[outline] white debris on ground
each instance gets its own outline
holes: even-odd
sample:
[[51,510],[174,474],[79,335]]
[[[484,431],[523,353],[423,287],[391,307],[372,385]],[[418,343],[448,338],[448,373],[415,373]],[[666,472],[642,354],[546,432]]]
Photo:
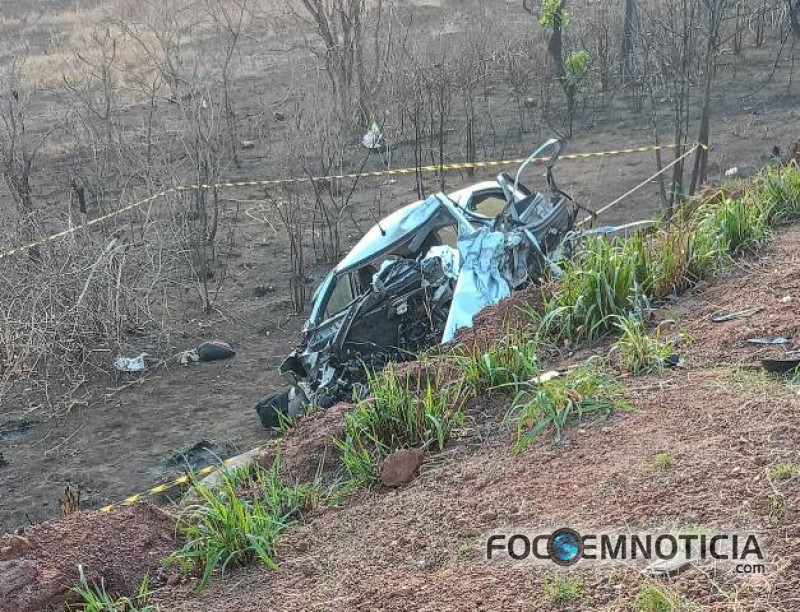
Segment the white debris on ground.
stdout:
[[133,358],[120,357],[114,361],[113,365],[118,371],[126,373],[136,373],[143,372],[146,368],[146,364],[145,359],[149,356],[144,352]]
[[375,121],[372,121],[368,131],[362,138],[362,145],[368,149],[379,149],[383,144],[383,134],[380,128]]

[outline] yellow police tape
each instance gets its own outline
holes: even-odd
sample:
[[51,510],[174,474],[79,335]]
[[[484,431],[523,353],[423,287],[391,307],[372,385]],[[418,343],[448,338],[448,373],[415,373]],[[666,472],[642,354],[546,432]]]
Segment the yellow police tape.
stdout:
[[[100,511],[106,513],[110,512],[119,507],[132,505],[146,498],[159,495],[177,487],[191,484],[195,480],[208,476],[216,472],[229,468],[240,455],[227,459],[220,464],[203,467],[196,472],[186,473],[175,479],[155,486],[146,491],[128,496],[118,503],[114,503],[101,507]],[[267,447],[265,446],[259,446],[247,452],[254,453]]]
[[[72,227],[38,240],[1,253],[0,260],[17,255],[97,224],[172,194],[190,191],[216,189],[289,185],[323,181],[383,177],[420,173],[445,172],[461,170],[493,168],[523,163],[526,158],[457,163],[355,173],[314,177],[303,177],[275,179],[234,181],[208,184],[178,185],[159,192],[78,226]],[[576,160],[618,155],[651,152],[667,149],[674,149],[676,145],[661,145],[630,148],[608,151],[571,154],[560,156],[559,160]],[[545,162],[551,158],[546,157],[532,160],[538,162]]]

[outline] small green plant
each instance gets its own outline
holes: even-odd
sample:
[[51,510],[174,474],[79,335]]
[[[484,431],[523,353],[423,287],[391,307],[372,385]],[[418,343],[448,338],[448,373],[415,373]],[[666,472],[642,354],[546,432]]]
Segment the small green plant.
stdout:
[[[369,484],[377,478],[380,461],[395,450],[407,448],[430,448],[443,449],[452,429],[463,422],[462,406],[465,398],[461,381],[451,385],[444,384],[435,389],[435,380],[420,381],[419,389],[412,388],[411,374],[398,375],[396,368],[391,365],[382,372],[368,374],[369,397],[358,404],[354,410],[346,415],[344,437],[332,441],[341,453],[344,466],[352,479],[359,485]],[[426,370],[429,364],[423,362],[422,371]]]
[[589,70],[590,56],[588,52],[584,50],[574,51],[569,53],[565,59],[565,67],[568,77],[576,83],[583,79]]
[[200,503],[186,507],[178,516],[178,532],[185,540],[183,548],[168,559],[168,563],[176,563],[184,574],[197,573],[201,576],[196,590],[202,591],[207,585],[214,571],[219,568],[223,573],[228,569],[257,561],[274,570],[279,569],[274,557],[274,549],[277,537],[293,524],[298,514],[306,508],[314,497],[314,487],[310,485],[295,487],[284,484],[280,477],[281,461],[280,448],[277,447],[276,457],[269,471],[255,467],[249,475],[245,492],[240,490],[245,481],[240,471],[222,471],[223,479],[219,486],[210,487],[193,479],[192,490],[201,499]]
[[689,608],[683,598],[666,587],[650,583],[643,586],[638,593],[634,603],[634,609],[638,612],[683,612]]
[[583,586],[580,580],[571,576],[563,576],[556,574],[545,574],[542,579],[542,583],[544,591],[552,603],[556,605],[560,605],[572,602],[581,598],[583,591]]
[[758,194],[761,200],[765,202],[768,207],[769,222],[775,224],[800,218],[800,170],[795,163],[781,167],[770,167],[765,170],[761,182],[757,187]]
[[638,317],[629,315],[625,317],[617,317],[617,327],[621,333],[612,350],[616,352],[621,366],[625,370],[637,376],[653,372],[661,372],[664,368],[668,357],[674,353],[675,343],[661,340],[661,329],[657,328],[655,338],[648,335],[644,324]]
[[655,469],[667,469],[673,467],[676,463],[676,459],[672,454],[668,453],[657,453],[651,460],[650,465]]
[[790,512],[790,507],[784,495],[776,490],[767,495],[768,513],[768,519],[774,524],[778,524],[788,517]]
[[159,608],[150,604],[149,580],[146,578],[141,584],[136,595],[132,598],[124,596],[113,597],[107,592],[103,581],[98,585],[90,583],[85,574],[83,567],[79,565],[78,569],[80,578],[80,585],[71,590],[77,601],[67,603],[67,609],[71,611],[92,612],[158,612]]
[[587,240],[574,262],[566,262],[562,278],[545,305],[545,313],[541,320],[540,330],[550,337],[571,342],[594,341],[613,329],[616,317],[643,312],[648,301],[642,289],[641,278],[643,263],[640,259],[633,257],[622,241],[608,242],[598,238]]
[[460,540],[458,545],[457,552],[458,557],[464,559],[470,557],[473,549],[472,545],[469,540],[463,539]]
[[458,365],[462,374],[465,388],[470,395],[478,395],[484,392],[518,387],[522,383],[530,380],[540,373],[541,368],[538,356],[538,344],[534,338],[524,338],[508,330],[504,338],[483,353],[475,349],[470,352],[458,351],[452,357]]
[[543,0],[539,15],[539,23],[541,27],[546,29],[554,27],[566,28],[569,24],[569,12],[563,9],[562,4],[562,0]]
[[517,394],[505,418],[505,422],[516,424],[517,441],[514,447],[514,452],[519,453],[529,446],[542,432],[549,428],[553,429],[553,435],[556,445],[561,442],[563,430],[571,424],[579,423],[587,414],[604,419],[614,408],[626,408],[630,406],[624,398],[624,387],[612,376],[592,364],[584,364],[564,376],[553,378],[537,385],[533,385]]
[[771,236],[772,232],[768,213],[758,193],[751,191],[741,198],[733,199],[727,199],[720,204],[707,208],[705,212],[705,218],[700,220],[700,229],[717,238],[720,250],[734,256],[753,251],[759,247]]
[[787,480],[795,477],[798,473],[798,464],[791,462],[781,462],[772,466],[770,471],[772,476],[776,480]]

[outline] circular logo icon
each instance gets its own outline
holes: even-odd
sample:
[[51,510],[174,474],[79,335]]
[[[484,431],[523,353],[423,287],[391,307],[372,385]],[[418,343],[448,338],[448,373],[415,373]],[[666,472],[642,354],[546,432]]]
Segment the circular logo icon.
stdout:
[[582,539],[579,533],[574,530],[567,528],[562,528],[552,533],[548,541],[547,550],[552,561],[562,566],[568,566],[577,562],[581,559],[583,552],[583,546]]

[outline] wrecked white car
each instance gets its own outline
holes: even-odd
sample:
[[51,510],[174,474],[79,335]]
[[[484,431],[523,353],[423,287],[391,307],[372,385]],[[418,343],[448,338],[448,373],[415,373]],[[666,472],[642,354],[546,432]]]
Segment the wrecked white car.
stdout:
[[[459,328],[472,326],[473,317],[486,307],[495,304],[523,286],[542,277],[547,269],[559,274],[556,261],[566,254],[578,207],[556,186],[551,173],[563,144],[552,139],[537,149],[520,168],[515,179],[502,172],[495,181],[483,182],[447,195],[437,194],[401,208],[375,225],[325,278],[314,295],[310,316],[304,327],[302,343],[282,364],[281,373],[291,381],[291,387],[264,399],[255,407],[265,427],[276,427],[283,413],[295,418],[310,403],[324,408],[352,394],[352,386],[365,378],[366,369],[380,369],[388,363],[415,359],[422,350],[453,340]],[[520,174],[532,160],[549,151],[546,192],[531,191],[519,182]]]

